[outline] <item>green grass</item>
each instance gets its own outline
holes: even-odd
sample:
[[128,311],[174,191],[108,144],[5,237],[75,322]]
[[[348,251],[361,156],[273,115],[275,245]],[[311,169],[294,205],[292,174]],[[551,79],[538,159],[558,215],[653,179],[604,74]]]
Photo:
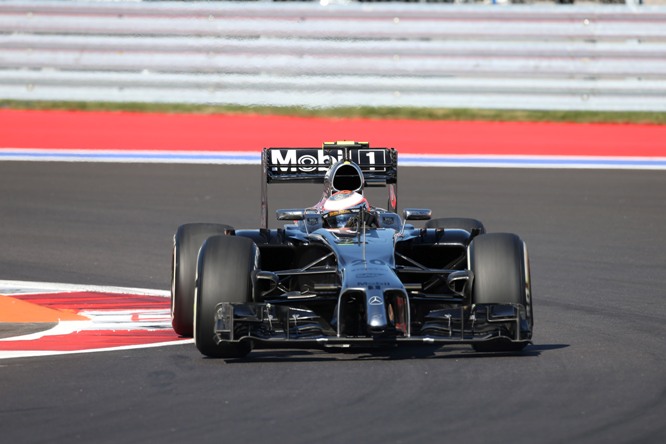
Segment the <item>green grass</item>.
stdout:
[[110,111],[210,114],[248,114],[301,116],[312,117],[346,118],[399,119],[464,121],[517,121],[550,122],[605,123],[631,123],[666,124],[666,113],[650,112],[605,112],[583,111],[531,111],[509,110],[453,109],[369,107],[347,107],[320,109],[313,109],[297,107],[260,107],[170,104],[135,103],[43,101],[22,101],[0,100],[0,109]]

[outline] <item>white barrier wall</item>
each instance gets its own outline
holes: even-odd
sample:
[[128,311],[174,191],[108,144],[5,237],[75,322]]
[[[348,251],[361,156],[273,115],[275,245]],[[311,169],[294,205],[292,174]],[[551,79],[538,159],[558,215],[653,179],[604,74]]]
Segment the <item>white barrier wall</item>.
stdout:
[[245,2],[118,2],[6,0],[0,3],[0,99],[164,102],[322,107],[341,106],[410,106],[423,107],[576,110],[633,110],[666,111],[666,6],[586,5],[479,5],[367,3],[344,4]]

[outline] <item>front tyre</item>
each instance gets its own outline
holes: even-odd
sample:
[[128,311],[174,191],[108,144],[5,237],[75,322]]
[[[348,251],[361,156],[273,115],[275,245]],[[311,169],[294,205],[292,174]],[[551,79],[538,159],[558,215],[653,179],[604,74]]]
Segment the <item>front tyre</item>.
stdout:
[[[521,304],[524,308],[525,325],[521,327],[521,337],[530,338],[533,324],[532,313],[531,286],[529,274],[529,262],[527,258],[527,250],[523,241],[516,234],[502,233],[492,233],[478,236],[470,243],[469,264],[474,276],[472,291],[472,304]],[[526,346],[528,342],[512,342],[508,340],[473,343],[473,348],[477,351],[520,351]]]
[[251,302],[253,289],[251,279],[251,274],[258,262],[258,249],[252,240],[248,238],[232,236],[215,236],[207,239],[201,248],[198,259],[194,312],[194,333],[195,343],[200,352],[206,356],[218,358],[238,358],[246,356],[251,350],[251,342],[229,343],[217,343],[215,331],[215,314],[217,305],[222,302],[241,303]]
[[175,332],[184,337],[193,337],[193,316],[195,277],[199,250],[205,240],[211,236],[223,234],[233,228],[227,225],[208,223],[193,223],[181,225],[174,236],[174,245],[172,259],[171,304],[172,326]]

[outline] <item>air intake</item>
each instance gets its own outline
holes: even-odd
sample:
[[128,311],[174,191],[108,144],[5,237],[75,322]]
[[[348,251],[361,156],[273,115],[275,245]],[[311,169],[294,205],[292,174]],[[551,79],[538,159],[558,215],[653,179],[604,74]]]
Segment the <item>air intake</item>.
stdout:
[[332,179],[331,183],[334,192],[346,190],[362,193],[364,183],[364,179],[362,171],[356,164],[350,163],[343,163],[334,167],[335,169],[332,173]]

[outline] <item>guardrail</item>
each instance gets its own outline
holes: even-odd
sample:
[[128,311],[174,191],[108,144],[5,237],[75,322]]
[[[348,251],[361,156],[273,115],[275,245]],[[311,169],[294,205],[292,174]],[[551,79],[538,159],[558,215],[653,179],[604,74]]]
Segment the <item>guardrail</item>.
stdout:
[[122,101],[323,107],[362,105],[467,108],[578,110],[635,110],[666,111],[666,7],[528,5],[518,6],[358,3],[323,6],[318,3],[151,2],[11,1],[0,2],[0,99]]

